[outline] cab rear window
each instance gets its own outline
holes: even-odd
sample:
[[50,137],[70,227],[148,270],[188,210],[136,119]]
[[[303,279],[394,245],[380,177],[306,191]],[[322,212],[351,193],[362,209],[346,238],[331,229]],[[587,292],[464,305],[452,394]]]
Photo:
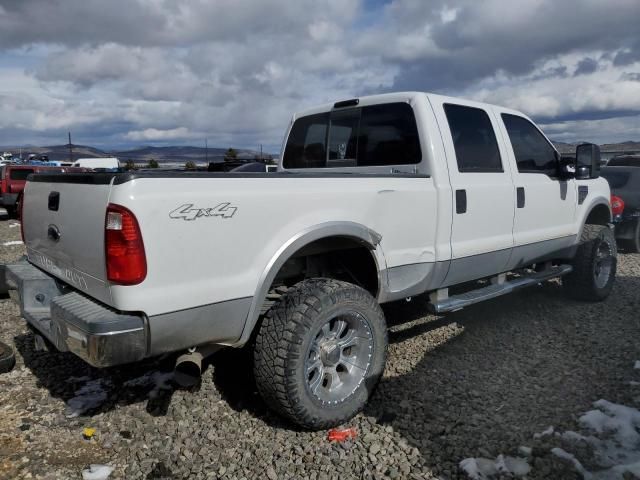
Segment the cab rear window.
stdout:
[[301,117],[294,122],[285,149],[283,160],[284,167],[289,169],[304,168],[356,167],[415,164],[421,162],[421,152],[418,131],[413,110],[407,103],[390,103],[356,108],[336,110],[332,112]]

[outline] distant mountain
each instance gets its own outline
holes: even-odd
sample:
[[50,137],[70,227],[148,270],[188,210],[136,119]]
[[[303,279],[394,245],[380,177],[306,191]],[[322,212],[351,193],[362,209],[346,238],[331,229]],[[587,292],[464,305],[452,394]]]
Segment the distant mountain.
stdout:
[[555,146],[559,153],[575,153],[576,145],[574,144],[567,143],[563,142],[553,141],[554,146]]
[[[626,141],[621,143],[609,144],[604,144],[600,145],[601,152],[606,153],[638,152],[640,152],[640,142],[632,141]],[[569,143],[552,141],[556,148],[560,153],[575,153],[576,146],[584,142]]]
[[[72,147],[74,159],[81,158],[91,158],[111,156],[117,157],[122,161],[132,160],[137,163],[145,162],[154,159],[160,163],[167,162],[171,163],[192,161],[194,162],[223,161],[227,149],[214,147],[206,149],[201,147],[185,146],[172,146],[160,147],[148,146],[127,150],[102,150],[94,147],[74,144]],[[35,147],[22,147],[22,157],[27,158],[29,154],[47,155],[51,161],[69,161],[69,145],[56,145],[58,146]],[[238,159],[251,159],[261,154],[256,151],[245,149],[236,149]],[[21,147],[0,147],[0,152],[8,151],[17,156]],[[264,152],[262,156],[266,157],[275,155]]]

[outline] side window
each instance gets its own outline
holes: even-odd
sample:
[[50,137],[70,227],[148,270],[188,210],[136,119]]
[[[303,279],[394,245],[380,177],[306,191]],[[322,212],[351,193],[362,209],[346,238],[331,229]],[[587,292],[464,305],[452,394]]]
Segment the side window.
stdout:
[[555,150],[535,126],[525,118],[509,114],[502,114],[502,118],[508,133],[514,152],[519,173],[541,173],[551,175],[556,175],[558,162]]
[[446,104],[444,108],[451,132],[456,154],[459,172],[474,172],[478,173],[495,172],[503,172],[501,159],[495,133],[488,115],[484,110],[477,108],[450,104]]
[[421,162],[421,152],[418,131],[413,111],[410,105],[405,103],[393,103],[362,107],[358,144],[358,166],[365,166],[414,164]]
[[414,164],[419,163],[422,159],[418,131],[413,110],[408,103],[391,103],[333,111],[329,113],[313,115],[297,119],[292,127],[285,149],[283,160],[283,168],[357,167]]
[[327,113],[302,117],[296,120],[293,125],[288,139],[283,158],[283,164],[285,168],[317,168],[326,166],[326,140],[329,118],[329,113]]

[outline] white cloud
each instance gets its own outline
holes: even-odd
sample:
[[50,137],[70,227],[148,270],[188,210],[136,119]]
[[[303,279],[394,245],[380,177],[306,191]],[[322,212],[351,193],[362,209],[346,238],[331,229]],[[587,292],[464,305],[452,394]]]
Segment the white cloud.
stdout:
[[[79,143],[192,142],[201,137],[241,147],[263,143],[277,149],[291,113],[313,104],[383,91],[405,89],[426,90],[475,98],[517,108],[552,125],[558,136],[585,139],[587,134],[618,136],[618,131],[598,131],[577,119],[591,119],[640,112],[640,47],[635,20],[640,17],[638,0],[584,1],[580,8],[548,0],[490,0],[481,3],[474,0],[395,0],[375,8],[363,0],[264,0],[168,1],[160,0],[68,0],[63,7],[45,0],[0,0],[0,143],[28,143],[46,138],[61,139],[70,128]],[[601,129],[617,127],[613,122],[598,124]],[[634,138],[640,137],[637,129],[627,132]],[[568,117],[574,124],[552,120]]]
[[[125,136],[125,138],[135,141],[142,141],[146,142],[151,141],[163,141],[180,139],[191,138],[195,138],[193,134],[185,127],[178,127],[178,128],[163,130],[152,128],[141,130],[128,132]],[[201,134],[199,138],[202,138]]]

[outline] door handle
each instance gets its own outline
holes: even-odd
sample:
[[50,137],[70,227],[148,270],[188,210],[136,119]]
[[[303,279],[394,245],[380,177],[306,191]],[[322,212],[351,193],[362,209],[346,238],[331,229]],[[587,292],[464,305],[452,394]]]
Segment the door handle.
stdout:
[[525,204],[525,191],[524,187],[517,187],[517,208],[524,208]]
[[457,214],[461,214],[466,213],[467,209],[467,201],[466,190],[462,189],[460,190],[456,190],[456,212]]

